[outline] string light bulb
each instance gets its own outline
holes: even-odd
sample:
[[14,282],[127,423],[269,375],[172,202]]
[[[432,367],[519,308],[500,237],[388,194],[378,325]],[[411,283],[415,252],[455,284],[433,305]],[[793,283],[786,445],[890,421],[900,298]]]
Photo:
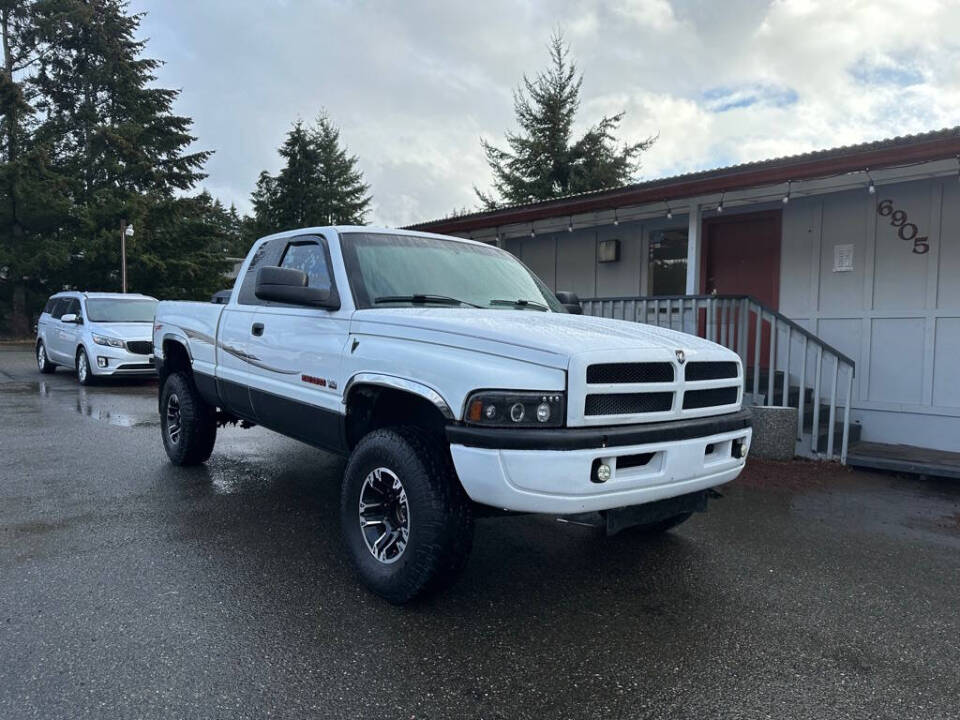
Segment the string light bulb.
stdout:
[[671,207],[670,207],[668,202],[666,200],[664,201],[666,208],[666,217],[668,220],[673,218],[673,215]]
[[875,184],[871,176],[870,177],[869,168],[864,171],[867,175],[869,181],[868,183],[867,190],[869,194],[873,195],[876,193],[876,189]]
[[571,216],[568,223],[568,229],[567,227],[568,232],[573,232],[573,225],[572,216]]
[[724,210],[724,204],[723,206],[724,197],[724,193],[721,193],[721,197],[717,207],[715,211],[719,214],[722,214]]
[[619,225],[619,221],[617,209],[615,207],[614,212],[613,226],[617,226]]
[[788,204],[790,200],[791,188],[791,182],[789,179],[787,182],[787,187],[786,194],[782,197],[782,202],[784,205]]
[[533,224],[531,224],[530,235],[531,238],[535,238],[536,236],[535,230]]

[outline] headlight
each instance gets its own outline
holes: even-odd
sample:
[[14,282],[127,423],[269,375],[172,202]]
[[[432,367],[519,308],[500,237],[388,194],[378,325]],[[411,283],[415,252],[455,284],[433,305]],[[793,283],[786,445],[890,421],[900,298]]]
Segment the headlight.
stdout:
[[479,391],[470,395],[466,403],[465,423],[494,427],[563,427],[565,416],[565,393],[556,392]]
[[125,347],[124,341],[120,339],[96,334],[92,334],[92,337],[95,343],[101,345],[119,348]]

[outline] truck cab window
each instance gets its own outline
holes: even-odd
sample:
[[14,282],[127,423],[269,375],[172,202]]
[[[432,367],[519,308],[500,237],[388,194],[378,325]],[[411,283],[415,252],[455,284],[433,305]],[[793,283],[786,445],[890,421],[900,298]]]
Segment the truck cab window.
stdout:
[[326,254],[321,246],[314,242],[289,244],[280,266],[287,268],[291,268],[300,270],[306,273],[309,279],[308,285],[315,288],[326,289],[331,288],[330,271],[327,261]]

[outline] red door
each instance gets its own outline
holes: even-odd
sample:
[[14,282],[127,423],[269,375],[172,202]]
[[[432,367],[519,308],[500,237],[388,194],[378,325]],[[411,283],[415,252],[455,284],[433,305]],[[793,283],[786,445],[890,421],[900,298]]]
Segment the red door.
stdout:
[[[781,241],[781,212],[775,211],[709,219],[704,222],[703,235],[704,242],[701,286],[703,293],[725,295],[751,295],[769,309],[777,310],[779,306],[780,251]],[[747,336],[747,366],[753,366],[756,326],[756,316],[751,312]],[[761,329],[760,366],[768,368],[770,347],[769,325],[765,324]],[[739,321],[736,320],[733,337],[738,337]]]
[[766,306],[775,310],[779,308],[779,290],[781,225],[779,212],[772,212],[712,219],[704,223],[704,259],[702,284],[704,292],[725,295],[751,295]]

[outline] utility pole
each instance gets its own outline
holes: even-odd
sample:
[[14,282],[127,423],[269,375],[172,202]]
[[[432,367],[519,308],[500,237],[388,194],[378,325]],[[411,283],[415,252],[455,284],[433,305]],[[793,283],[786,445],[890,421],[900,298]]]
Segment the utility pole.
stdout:
[[121,270],[122,292],[127,294],[127,281],[126,258],[126,241],[127,237],[132,237],[134,233],[134,228],[132,224],[127,225],[126,220],[122,219],[120,224],[121,238]]

